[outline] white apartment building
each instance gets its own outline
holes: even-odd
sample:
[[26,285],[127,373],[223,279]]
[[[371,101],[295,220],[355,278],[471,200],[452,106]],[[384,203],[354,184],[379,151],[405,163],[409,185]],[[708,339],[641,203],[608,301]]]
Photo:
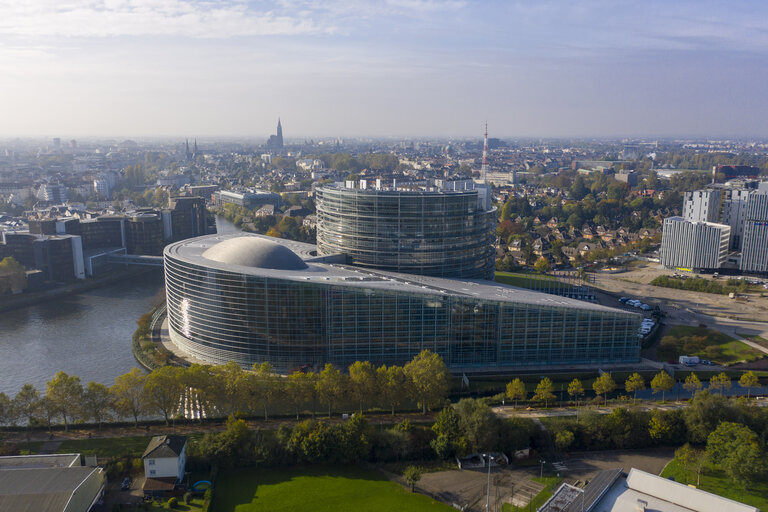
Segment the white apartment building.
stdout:
[[683,218],[688,221],[693,222],[718,222],[719,218],[720,200],[720,190],[715,190],[707,189],[685,192],[684,199]]
[[694,270],[701,269],[714,269],[719,268],[725,263],[728,253],[731,231],[730,226],[708,222],[692,222],[681,217],[670,217],[664,219],[660,255],[660,263],[664,266],[671,268],[681,268]]

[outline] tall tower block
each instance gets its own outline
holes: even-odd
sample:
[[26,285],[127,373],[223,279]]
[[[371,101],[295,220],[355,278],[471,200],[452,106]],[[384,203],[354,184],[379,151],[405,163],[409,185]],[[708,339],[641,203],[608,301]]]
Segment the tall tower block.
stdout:
[[488,161],[488,142],[487,121],[485,124],[484,139],[483,154],[482,159],[481,174],[481,178],[483,183],[487,183]]

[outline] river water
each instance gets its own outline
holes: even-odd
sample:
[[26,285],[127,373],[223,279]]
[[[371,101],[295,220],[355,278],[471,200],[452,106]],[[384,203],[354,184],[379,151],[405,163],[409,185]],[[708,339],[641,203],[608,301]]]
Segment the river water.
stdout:
[[[46,382],[61,370],[80,377],[83,385],[92,380],[111,385],[115,377],[139,366],[132,355],[131,337],[136,328],[136,320],[151,309],[155,298],[163,289],[163,273],[158,269],[136,278],[111,284],[75,295],[60,297],[45,303],[0,313],[0,391],[13,396],[26,382],[35,385],[40,391],[44,391]],[[221,234],[239,231],[235,224],[217,217],[217,228]]]

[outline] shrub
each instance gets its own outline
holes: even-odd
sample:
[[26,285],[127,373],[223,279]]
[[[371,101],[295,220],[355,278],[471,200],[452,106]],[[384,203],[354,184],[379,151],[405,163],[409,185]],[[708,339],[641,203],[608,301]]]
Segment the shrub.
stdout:
[[178,507],[178,500],[176,497],[172,497],[168,500],[167,504],[169,509],[174,509]]
[[183,497],[185,503],[188,505],[192,502],[193,497],[191,492],[186,492]]

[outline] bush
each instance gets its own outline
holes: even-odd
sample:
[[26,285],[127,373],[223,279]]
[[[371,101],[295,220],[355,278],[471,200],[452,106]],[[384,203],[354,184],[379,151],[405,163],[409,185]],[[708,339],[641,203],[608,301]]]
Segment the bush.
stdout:
[[167,504],[169,509],[174,509],[178,507],[178,500],[176,497],[172,497],[168,500]]
[[193,497],[191,492],[186,492],[183,497],[185,503],[188,505],[192,502]]

